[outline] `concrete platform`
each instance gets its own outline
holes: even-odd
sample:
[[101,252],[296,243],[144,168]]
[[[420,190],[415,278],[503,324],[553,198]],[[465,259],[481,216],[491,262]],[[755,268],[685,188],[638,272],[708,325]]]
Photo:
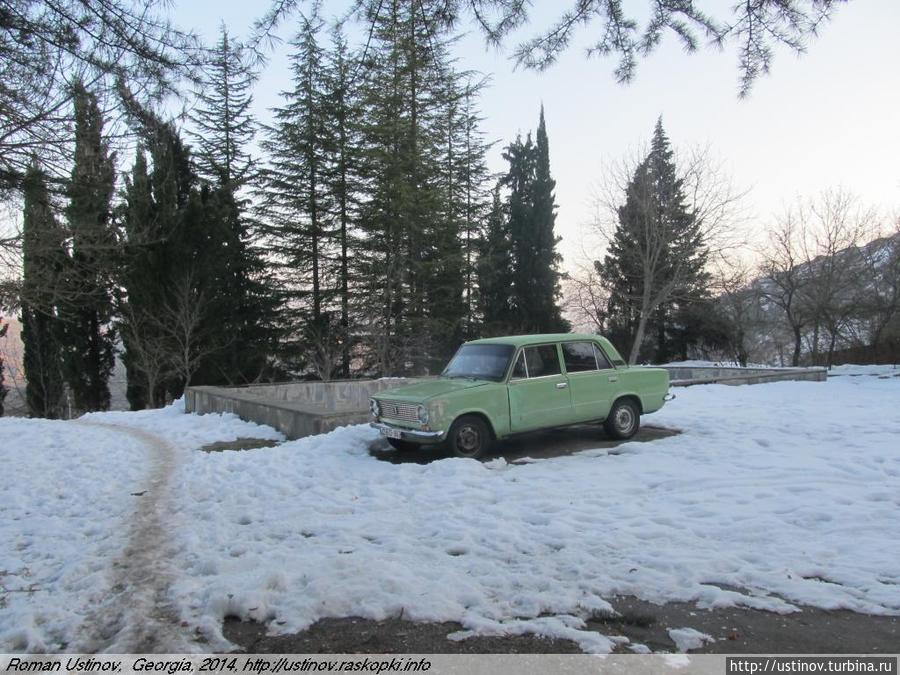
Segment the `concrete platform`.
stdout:
[[671,386],[676,387],[718,383],[730,385],[757,384],[782,381],[825,381],[828,375],[825,367],[799,368],[761,368],[715,367],[661,366],[669,371]]
[[[340,426],[364,423],[369,420],[368,401],[373,393],[421,381],[428,378],[385,378],[376,380],[344,380],[328,382],[298,382],[254,385],[241,387],[189,387],[185,393],[186,412],[209,413],[234,413],[242,419],[274,427],[291,439],[328,432]],[[825,381],[828,372],[823,368],[758,369],[672,366],[665,368],[670,371],[671,385],[677,387],[715,383],[734,385],[763,383],[790,380]]]

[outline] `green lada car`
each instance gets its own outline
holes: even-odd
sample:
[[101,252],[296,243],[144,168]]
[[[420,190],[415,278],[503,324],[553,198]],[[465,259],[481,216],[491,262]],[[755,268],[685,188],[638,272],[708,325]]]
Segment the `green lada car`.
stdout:
[[373,426],[398,450],[412,450],[422,446],[446,443],[456,456],[478,458],[487,452],[495,440],[519,433],[588,422],[602,422],[608,435],[618,439],[628,439],[638,431],[641,415],[658,411],[669,397],[669,372],[660,368],[628,366],[610,342],[601,336],[582,334],[548,334],[481,339],[463,344],[439,377],[380,392],[369,400]]

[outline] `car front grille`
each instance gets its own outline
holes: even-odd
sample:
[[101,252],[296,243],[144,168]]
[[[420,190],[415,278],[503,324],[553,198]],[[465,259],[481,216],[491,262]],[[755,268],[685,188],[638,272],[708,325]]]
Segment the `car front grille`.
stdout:
[[403,403],[390,401],[383,401],[380,403],[381,411],[381,417],[406,421],[411,422],[418,422],[417,411],[418,406],[414,404]]

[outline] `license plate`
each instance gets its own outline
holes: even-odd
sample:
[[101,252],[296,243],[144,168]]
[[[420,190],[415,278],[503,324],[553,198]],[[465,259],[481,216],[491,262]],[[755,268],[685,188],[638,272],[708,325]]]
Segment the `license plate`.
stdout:
[[395,439],[401,439],[402,435],[401,431],[397,429],[382,427],[380,430],[382,435],[388,438]]

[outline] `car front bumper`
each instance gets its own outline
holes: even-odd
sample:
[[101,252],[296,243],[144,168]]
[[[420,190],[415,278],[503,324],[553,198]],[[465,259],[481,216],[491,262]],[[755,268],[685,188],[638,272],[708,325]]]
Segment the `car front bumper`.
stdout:
[[441,431],[424,431],[405,428],[381,422],[371,422],[370,426],[378,430],[383,436],[387,436],[384,430],[389,430],[393,432],[400,432],[400,436],[399,440],[422,444],[437,444],[442,442],[445,438],[445,432]]

